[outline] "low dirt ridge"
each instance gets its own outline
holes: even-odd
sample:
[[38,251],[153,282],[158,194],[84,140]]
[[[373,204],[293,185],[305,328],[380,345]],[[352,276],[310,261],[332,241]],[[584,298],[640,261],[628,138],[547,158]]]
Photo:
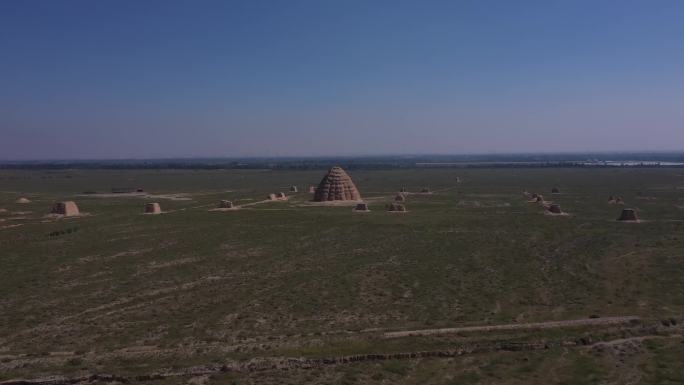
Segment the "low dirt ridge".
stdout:
[[[244,361],[228,360],[222,363],[195,366],[178,369],[168,369],[154,373],[130,376],[121,376],[110,374],[92,374],[70,378],[55,376],[33,379],[15,379],[0,382],[0,385],[51,385],[92,384],[100,382],[116,382],[125,383],[146,382],[177,377],[188,377],[226,372],[237,372],[246,373],[273,370],[287,370],[310,369],[333,365],[342,365],[373,361],[422,359],[423,358],[449,358],[471,354],[503,351],[510,352],[582,347],[597,348],[625,343],[635,339],[643,340],[662,338],[681,338],[684,330],[681,320],[670,319],[646,324],[641,323],[637,317],[612,317],[600,320],[600,325],[613,325],[627,322],[640,324],[631,329],[618,331],[606,338],[601,339],[588,335],[572,338],[546,339],[529,342],[520,342],[507,340],[495,341],[485,341],[461,345],[452,349],[393,353],[362,354],[319,358],[285,357],[259,357]],[[596,325],[597,319],[583,320],[555,321],[547,323],[537,323],[551,328],[556,327]],[[476,331],[501,330],[512,330],[484,326],[469,328]],[[588,324],[579,321],[594,321]],[[522,324],[528,328],[533,324]],[[513,325],[499,325],[504,327]]]
[[579,326],[602,325],[610,325],[627,323],[640,320],[640,318],[635,316],[622,316],[620,317],[605,317],[585,319],[540,322],[536,323],[528,323],[482,326],[461,327],[457,328],[424,329],[420,330],[390,332],[384,333],[384,338],[394,338],[412,336],[421,336],[458,333],[463,332],[494,331],[498,331],[528,329],[546,329],[568,327]]

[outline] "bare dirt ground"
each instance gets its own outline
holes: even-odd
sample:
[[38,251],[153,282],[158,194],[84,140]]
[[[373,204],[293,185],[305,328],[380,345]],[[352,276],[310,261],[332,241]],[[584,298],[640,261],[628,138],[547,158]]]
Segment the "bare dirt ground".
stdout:
[[566,217],[571,215],[571,214],[566,212],[558,213],[553,213],[547,210],[545,210],[544,213],[544,215],[555,217]]

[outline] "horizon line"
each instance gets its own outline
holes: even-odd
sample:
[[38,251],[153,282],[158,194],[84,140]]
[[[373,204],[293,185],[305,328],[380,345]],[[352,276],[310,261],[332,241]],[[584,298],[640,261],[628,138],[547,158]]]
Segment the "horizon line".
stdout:
[[678,150],[615,150],[579,151],[501,152],[446,153],[396,153],[374,154],[357,154],[317,155],[261,155],[239,156],[189,156],[135,157],[92,158],[88,157],[78,158],[40,158],[18,159],[0,159],[0,163],[48,162],[125,161],[149,161],[172,160],[243,160],[266,159],[328,159],[343,158],[347,159],[364,158],[409,157],[436,157],[440,156],[449,157],[482,156],[500,156],[571,155],[606,155],[629,154],[684,154],[684,149]]

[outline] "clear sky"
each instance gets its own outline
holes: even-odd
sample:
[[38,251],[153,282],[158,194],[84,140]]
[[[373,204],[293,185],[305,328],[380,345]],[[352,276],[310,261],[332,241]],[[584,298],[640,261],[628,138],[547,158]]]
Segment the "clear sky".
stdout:
[[684,150],[684,0],[565,0],[452,0],[448,1],[294,0],[263,1],[41,0],[0,0],[0,159],[103,158],[198,156],[262,156],[651,150]]

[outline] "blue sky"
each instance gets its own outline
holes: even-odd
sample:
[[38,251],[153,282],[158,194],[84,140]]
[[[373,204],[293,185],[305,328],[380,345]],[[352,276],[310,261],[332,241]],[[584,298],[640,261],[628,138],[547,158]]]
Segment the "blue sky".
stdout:
[[652,150],[684,150],[684,1],[579,0],[499,1],[150,1],[59,1],[7,0],[0,3],[0,159],[105,158],[196,156],[261,156]]

